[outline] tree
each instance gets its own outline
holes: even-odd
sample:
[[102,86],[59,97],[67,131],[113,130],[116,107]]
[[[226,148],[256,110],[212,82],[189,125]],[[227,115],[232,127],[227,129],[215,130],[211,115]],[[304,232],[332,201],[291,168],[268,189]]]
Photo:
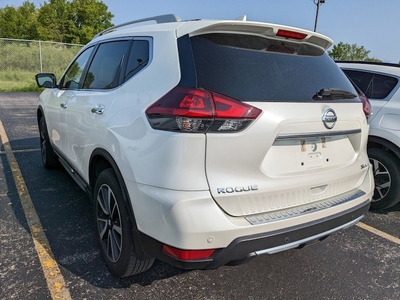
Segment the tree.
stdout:
[[114,25],[109,21],[115,16],[108,11],[108,7],[101,1],[95,0],[72,0],[71,5],[74,9],[73,8],[72,16],[74,24],[74,31],[73,33],[75,37],[78,37],[79,41],[83,44],[88,42],[92,39],[94,35]]
[[112,26],[111,19],[115,16],[108,11],[108,7],[101,1],[97,0],[74,0],[70,1],[64,0],[50,0],[49,3],[46,3],[40,8],[38,20],[40,25],[39,31],[42,38],[46,40],[52,40],[60,42],[84,44],[90,41],[95,34]]
[[37,18],[38,14],[36,9],[35,4],[28,1],[26,1],[19,7],[8,6],[0,9],[0,37],[4,38],[27,39],[37,39],[38,37],[37,26],[38,28]]
[[44,2],[43,6],[39,10],[38,20],[39,26],[38,30],[41,40],[60,42],[71,43],[79,43],[78,40],[73,38],[74,25],[73,21],[71,17],[70,6],[66,0],[50,0],[49,3]]
[[336,45],[334,45],[331,51],[328,51],[329,56],[335,60],[339,60],[362,61],[375,61],[380,62],[380,60],[379,59],[371,58],[367,55],[371,52],[368,50],[366,50],[364,46],[358,46],[357,44],[353,44],[351,45],[346,43],[340,42]]
[[26,0],[20,7],[8,6],[4,8],[0,8],[0,37],[6,38],[25,39],[38,39],[48,41],[82,44],[85,44],[91,40],[95,34],[112,26],[111,19],[115,16],[108,11],[108,7],[100,0],[50,0],[42,4],[40,8],[36,8],[34,4]]

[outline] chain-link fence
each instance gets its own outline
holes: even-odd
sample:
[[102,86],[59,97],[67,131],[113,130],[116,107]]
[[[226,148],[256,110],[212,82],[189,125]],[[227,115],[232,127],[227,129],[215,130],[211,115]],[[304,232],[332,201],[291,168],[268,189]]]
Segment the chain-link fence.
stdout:
[[0,39],[0,91],[30,90],[36,87],[34,75],[41,72],[55,73],[58,78],[60,76],[68,64],[82,47],[82,45],[57,43],[51,42],[24,40],[8,39]]

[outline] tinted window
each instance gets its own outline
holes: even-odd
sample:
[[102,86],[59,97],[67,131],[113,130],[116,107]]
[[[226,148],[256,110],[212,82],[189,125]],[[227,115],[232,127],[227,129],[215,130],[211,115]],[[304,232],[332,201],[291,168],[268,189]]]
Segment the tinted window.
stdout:
[[381,75],[375,74],[373,78],[371,96],[371,98],[383,99],[386,98],[397,84],[398,80],[395,78],[388,76]]
[[109,89],[117,87],[119,83],[119,76],[124,58],[126,55],[130,42],[131,41],[116,41],[102,44],[99,47],[89,68],[83,87],[87,89]]
[[313,101],[311,97],[324,88],[336,88],[356,93],[354,88],[346,77],[327,54],[319,48],[308,45],[277,42],[269,39],[253,36],[230,34],[211,34],[200,36],[192,37],[191,41],[197,74],[197,84],[201,87],[221,93],[243,101]]
[[82,75],[86,65],[87,65],[89,59],[94,48],[95,47],[90,47],[80,54],[78,58],[72,63],[66,72],[62,80],[61,85],[62,88],[71,89],[78,89],[80,85],[79,84],[81,80]]
[[372,73],[360,72],[356,71],[344,70],[344,71],[352,80],[361,90],[369,99],[370,96],[366,94],[369,86],[370,86],[372,79],[373,75]]
[[149,60],[149,41],[145,40],[135,40],[133,43],[129,56],[127,67],[125,74],[124,81],[128,80],[129,79],[136,74],[141,70],[148,64]]
[[375,99],[383,99],[387,97],[398,83],[398,79],[390,76],[359,71],[349,70],[343,70],[359,87],[364,93],[368,98]]

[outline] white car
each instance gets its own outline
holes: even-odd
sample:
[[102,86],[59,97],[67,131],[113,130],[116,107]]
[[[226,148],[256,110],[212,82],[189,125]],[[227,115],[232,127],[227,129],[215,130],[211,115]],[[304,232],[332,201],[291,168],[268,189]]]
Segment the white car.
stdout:
[[373,112],[369,119],[370,130],[369,132],[368,151],[373,170],[375,181],[375,190],[371,205],[371,209],[382,209],[391,207],[400,202],[400,65],[396,64],[369,62],[343,61],[337,63],[342,69],[362,91],[369,98]]
[[77,55],[58,82],[53,74],[38,74],[36,78],[38,85],[46,88],[40,96],[37,113],[44,167],[55,167],[59,161],[93,200],[97,225],[97,234],[102,255],[107,266],[113,274],[122,277],[146,271],[157,258],[178,267],[209,269],[228,264],[238,264],[258,255],[302,247],[356,223],[368,212],[373,192],[374,182],[366,150],[369,127],[362,103],[354,87],[325,51],[333,42],[320,34],[292,27],[241,20],[201,20],[183,21],[173,14],[129,22],[109,29],[99,34]]

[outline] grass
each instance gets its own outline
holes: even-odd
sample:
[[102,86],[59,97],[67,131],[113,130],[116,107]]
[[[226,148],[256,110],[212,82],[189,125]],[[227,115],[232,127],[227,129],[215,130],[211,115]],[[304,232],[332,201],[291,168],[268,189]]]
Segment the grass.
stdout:
[[[43,66],[43,72],[50,72],[56,74],[57,77],[60,77],[65,68],[75,55],[81,48],[81,46],[72,46],[42,42],[39,54],[39,44],[36,42],[28,42],[24,41],[18,42],[0,39],[0,92],[32,92],[41,91],[42,89],[38,88],[35,81],[35,74],[39,72]],[[40,63],[39,57],[42,57],[42,66]]]
[[0,92],[26,92],[41,91],[41,89],[37,87],[34,76],[36,76],[34,72],[23,71],[19,70],[0,70]]

